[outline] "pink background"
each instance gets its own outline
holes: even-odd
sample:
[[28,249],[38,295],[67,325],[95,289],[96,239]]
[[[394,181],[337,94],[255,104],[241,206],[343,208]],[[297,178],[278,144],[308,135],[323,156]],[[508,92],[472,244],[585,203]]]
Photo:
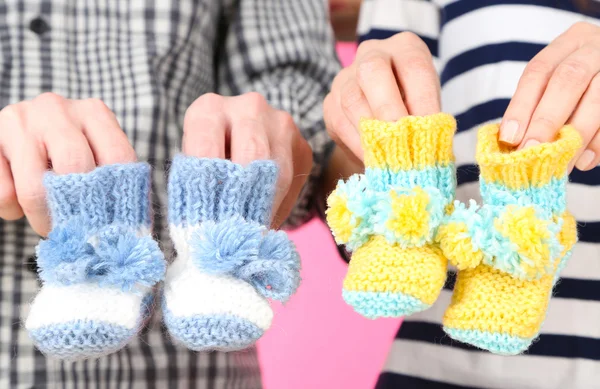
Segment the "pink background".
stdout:
[[[297,293],[284,307],[279,305],[275,307],[276,314],[272,327],[259,343],[259,355],[262,366],[265,389],[283,389],[330,388],[363,389],[372,388],[383,365],[391,342],[401,320],[367,320],[355,313],[341,298],[342,282],[348,267],[339,256],[326,226],[318,220],[314,220],[302,228],[289,234],[298,246],[302,259],[302,284]],[[342,44],[337,47],[342,62],[347,65],[352,59],[355,48],[353,44]]]

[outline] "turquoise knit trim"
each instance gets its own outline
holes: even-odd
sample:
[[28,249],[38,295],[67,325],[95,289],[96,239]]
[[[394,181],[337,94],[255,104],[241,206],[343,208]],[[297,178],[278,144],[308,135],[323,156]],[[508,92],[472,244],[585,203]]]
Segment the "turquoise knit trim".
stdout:
[[[446,217],[444,223],[461,222],[466,224],[469,236],[474,251],[481,250],[484,263],[521,279],[529,279],[522,266],[522,262],[533,263],[530,259],[519,254],[517,245],[498,231],[494,225],[496,219],[500,217],[507,210],[505,206],[488,205],[478,206],[475,201],[471,200],[468,206],[457,201],[455,203],[455,209],[452,214]],[[549,222],[550,237],[547,242],[550,250],[548,261],[547,272],[542,274],[536,274],[536,279],[551,271],[554,262],[564,250],[557,237],[562,225],[562,219],[557,223]],[[535,205],[531,205],[535,210],[538,219],[551,220],[552,214],[547,210]]]
[[342,290],[342,296],[345,302],[351,306],[358,313],[367,318],[371,319],[384,318],[382,317],[394,318],[406,316],[428,309],[431,306],[414,297],[403,293],[382,292],[354,291]]
[[497,206],[518,205],[523,206],[536,205],[549,212],[557,214],[562,214],[566,209],[566,194],[565,187],[567,180],[567,176],[560,179],[553,178],[548,184],[540,187],[530,187],[519,190],[511,190],[504,185],[499,183],[488,183],[480,177],[480,189],[484,203]]
[[[443,219],[446,206],[454,199],[456,182],[454,164],[443,167],[439,167],[393,173],[387,169],[368,168],[365,174],[353,175],[346,181],[339,180],[336,190],[337,194],[346,198],[346,206],[352,215],[351,222],[354,226],[352,233],[346,244],[348,250],[353,251],[365,244],[371,236],[378,234],[385,236],[390,243],[397,243],[404,247],[421,246],[431,241]],[[386,225],[391,215],[391,199],[390,194],[392,190],[398,194],[413,194],[413,188],[418,186],[430,196],[428,207],[430,232],[419,241],[408,240],[388,229]]]
[[417,186],[424,188],[431,187],[439,190],[448,203],[452,201],[455,197],[456,179],[455,164],[451,164],[444,166],[438,166],[421,169],[413,169],[405,171],[393,172],[389,169],[369,168],[365,169],[365,175],[368,181],[369,188],[375,191],[380,191],[385,192],[392,188],[411,188]]
[[535,338],[525,338],[511,335],[504,333],[493,333],[485,331],[456,329],[443,326],[443,330],[453,339],[465,343],[470,344],[478,348],[489,351],[495,354],[504,355],[517,355],[527,350]]

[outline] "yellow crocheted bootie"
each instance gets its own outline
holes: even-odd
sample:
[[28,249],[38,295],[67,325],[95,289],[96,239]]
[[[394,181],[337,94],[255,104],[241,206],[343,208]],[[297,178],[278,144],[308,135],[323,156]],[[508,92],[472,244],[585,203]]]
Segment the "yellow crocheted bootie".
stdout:
[[374,120],[361,120],[361,139],[365,155],[365,173],[353,176],[346,182],[340,181],[328,200],[327,220],[338,244],[344,244],[353,254],[343,286],[343,299],[360,314],[369,318],[405,316],[429,308],[437,298],[446,280],[447,260],[433,243],[438,226],[454,200],[456,183],[452,141],[456,126],[453,116],[442,113],[423,117],[405,117],[396,122],[385,122]]
[[555,141],[516,151],[503,147],[498,141],[498,124],[481,127],[478,135],[477,158],[480,168],[480,182],[483,205],[478,208],[473,202],[469,208],[460,203],[439,229],[437,239],[445,255],[459,270],[451,303],[443,318],[444,331],[452,338],[498,354],[513,355],[525,351],[537,336],[544,320],[551,293],[560,271],[564,267],[577,238],[575,220],[566,209],[566,188],[568,164],[582,144],[579,134],[572,127],[564,127]]

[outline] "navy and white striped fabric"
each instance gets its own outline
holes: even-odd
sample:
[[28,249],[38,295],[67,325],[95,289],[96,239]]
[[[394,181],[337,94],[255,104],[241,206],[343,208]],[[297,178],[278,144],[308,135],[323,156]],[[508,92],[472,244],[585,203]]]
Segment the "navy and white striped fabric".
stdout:
[[[600,388],[600,167],[588,172],[573,171],[568,188],[569,207],[578,221],[580,240],[557,288],[540,338],[525,355],[514,357],[500,357],[452,341],[443,332],[440,325],[443,312],[449,304],[454,276],[450,278],[438,302],[429,310],[406,319],[398,332],[385,367],[378,383],[378,388],[401,388],[405,389],[514,388]],[[459,128],[455,140],[455,151],[458,169],[458,198],[463,201],[473,198],[480,200],[478,186],[478,171],[474,160],[477,127],[486,122],[500,120],[516,88],[517,83],[528,61],[556,37],[580,20],[600,24],[599,2],[590,1],[585,9],[578,7],[581,1],[546,0],[499,1],[463,0],[366,0],[363,4],[359,25],[360,40],[383,39],[402,31],[411,31],[420,35],[430,48],[441,76],[443,110],[456,116]]]

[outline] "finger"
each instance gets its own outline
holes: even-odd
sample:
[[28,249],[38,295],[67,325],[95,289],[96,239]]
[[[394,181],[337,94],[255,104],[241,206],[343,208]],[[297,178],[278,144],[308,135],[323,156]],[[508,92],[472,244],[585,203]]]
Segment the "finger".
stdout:
[[593,77],[600,72],[600,48],[586,46],[575,52],[567,58],[557,67],[550,80],[539,104],[535,110],[526,133],[522,142],[523,146],[552,141],[560,128],[569,118],[575,110]]
[[235,118],[231,119],[232,123],[230,146],[231,150],[231,161],[245,166],[251,162],[257,160],[265,160],[270,158],[270,149],[269,140],[267,134],[266,124],[260,119],[246,117],[237,119]]
[[54,172],[58,174],[84,173],[92,171],[96,166],[93,154],[86,138],[80,130],[74,127],[70,127],[70,123],[65,121],[61,124],[54,122],[50,125],[57,126],[44,133],[43,138],[51,165]]
[[50,229],[49,213],[46,206],[45,191],[43,184],[43,179],[48,167],[48,159],[46,151],[40,143],[32,136],[28,135],[23,140],[13,144],[16,151],[11,158],[11,167],[14,180],[15,189],[19,203],[33,230],[43,236],[47,235]]
[[581,133],[583,147],[576,155],[571,164],[571,168],[575,165],[580,171],[588,170],[596,166],[592,163],[600,156],[600,150],[591,146],[592,141],[600,129],[600,74],[594,77],[582,98],[577,108],[568,122]]
[[298,130],[291,116],[285,112],[281,111],[274,111],[269,114],[268,121],[271,125],[268,131],[268,136],[271,149],[271,158],[277,162],[279,167],[279,174],[277,182],[277,188],[273,202],[273,214],[276,215],[284,199],[288,194],[295,170],[294,163],[294,143],[301,138]]
[[592,139],[581,156],[579,158],[577,162],[577,168],[583,171],[590,170],[599,166],[600,162],[600,131],[598,131]]
[[363,158],[363,152],[359,132],[351,123],[342,110],[339,99],[333,91],[326,97],[323,105],[325,124],[329,134],[338,147],[342,148],[348,156],[354,156],[358,162],[362,162]]
[[18,202],[16,191],[14,185],[10,166],[7,160],[0,153],[0,219],[11,220],[16,220],[24,216],[24,214]]
[[[287,125],[277,138],[271,140],[273,159],[277,161],[280,169],[273,209],[274,213],[272,224],[272,228],[278,228],[288,217],[295,205],[299,195],[309,175],[312,168],[312,151],[289,116],[288,121],[291,125]],[[286,121],[284,113],[284,122]]]
[[501,142],[511,145],[519,145],[522,141],[533,114],[545,91],[547,84],[558,65],[571,53],[577,49],[577,45],[570,40],[564,40],[561,36],[535,56],[527,65],[519,81],[516,91],[505,112],[501,126],[499,136]]
[[225,158],[225,141],[228,130],[229,124],[227,117],[223,114],[223,97],[213,94],[206,94],[199,98],[190,106],[186,112],[184,120],[184,131],[182,143],[182,150],[186,155],[202,158]]
[[137,158],[134,150],[112,111],[100,100],[94,99],[88,99],[86,100],[76,100],[71,103],[71,114],[81,126],[84,135],[87,139],[97,165],[100,166],[121,163],[126,163],[135,162]]
[[441,110],[440,99],[440,87],[439,78],[435,69],[431,55],[425,45],[425,50],[421,49],[415,49],[401,53],[393,59],[395,69],[398,76],[399,82],[404,92],[404,99],[406,107],[402,114],[408,114],[420,116],[428,115],[436,113]]
[[47,155],[51,163],[52,170],[58,174],[83,173],[93,170],[96,166],[93,154],[87,140],[82,131],[74,121],[68,114],[63,106],[55,105],[46,105],[38,108],[38,112],[34,114],[29,115],[29,119],[31,126],[29,130],[35,137],[43,142],[47,151]]
[[[348,101],[354,103],[344,107],[355,126],[359,124],[356,115],[364,115],[357,117],[372,117],[380,120],[389,121],[396,121],[401,117],[407,115],[407,110],[404,105],[396,77],[393,70],[392,61],[390,56],[382,52],[372,51],[357,60],[356,67],[356,79],[359,89],[354,83],[352,79],[346,87],[348,89],[343,93],[355,98]],[[370,109],[371,116],[363,116],[368,114],[368,109]]]
[[372,118],[374,115],[371,110],[366,96],[355,78],[349,78],[342,87],[339,94],[337,95],[341,109],[347,119],[355,130],[358,135],[359,132],[359,123],[362,118]]

